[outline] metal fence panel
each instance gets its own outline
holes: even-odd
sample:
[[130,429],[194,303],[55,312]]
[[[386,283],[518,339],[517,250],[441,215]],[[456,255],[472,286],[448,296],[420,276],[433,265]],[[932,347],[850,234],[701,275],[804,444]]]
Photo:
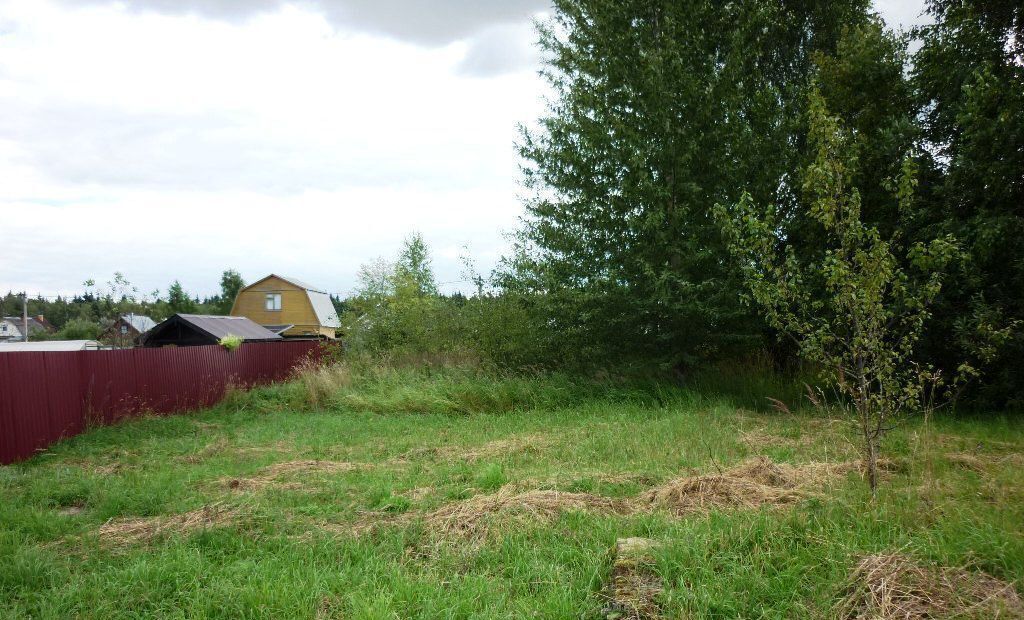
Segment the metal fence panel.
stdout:
[[143,413],[174,413],[211,406],[223,398],[228,385],[253,386],[287,378],[300,360],[319,355],[320,344],[310,341],[245,344],[231,353],[219,346],[70,352],[22,352],[0,353],[0,465],[29,457],[58,440],[82,432],[89,422],[108,424]]

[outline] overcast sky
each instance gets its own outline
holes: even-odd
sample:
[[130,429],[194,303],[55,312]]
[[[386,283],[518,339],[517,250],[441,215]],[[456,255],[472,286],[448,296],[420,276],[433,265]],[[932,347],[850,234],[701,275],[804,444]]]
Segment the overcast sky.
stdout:
[[[119,270],[146,293],[179,278],[187,290],[203,294],[216,292],[221,271],[236,267],[249,282],[273,271],[305,280],[336,293],[350,292],[360,264],[395,253],[408,232],[420,230],[434,250],[435,268],[445,291],[460,287],[459,254],[466,245],[481,268],[490,268],[505,248],[503,233],[514,229],[521,211],[515,143],[517,123],[532,121],[543,111],[532,20],[548,6],[545,0],[173,0],[0,0],[0,288],[50,294],[78,292],[87,277],[103,281]],[[887,0],[877,6],[890,23],[916,24],[923,0]]]

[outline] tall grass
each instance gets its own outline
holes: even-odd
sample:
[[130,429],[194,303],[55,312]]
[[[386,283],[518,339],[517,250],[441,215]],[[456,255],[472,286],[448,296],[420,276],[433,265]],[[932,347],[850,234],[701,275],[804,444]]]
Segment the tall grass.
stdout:
[[390,362],[336,361],[325,365],[309,363],[297,369],[293,383],[286,387],[292,406],[313,410],[346,410],[379,413],[407,413],[458,414],[498,413],[567,407],[594,400],[649,405],[686,399],[688,391],[651,380],[632,379],[600,380],[558,373],[512,374],[474,365],[407,365]]

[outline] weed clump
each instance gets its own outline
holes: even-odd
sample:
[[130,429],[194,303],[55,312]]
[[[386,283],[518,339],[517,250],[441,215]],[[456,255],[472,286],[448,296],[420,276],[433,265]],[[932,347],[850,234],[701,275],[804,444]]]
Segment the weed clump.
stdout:
[[305,404],[314,409],[318,409],[328,404],[343,390],[351,386],[353,382],[353,377],[349,366],[340,363],[330,364],[323,364],[310,359],[296,367],[294,374],[296,381],[300,387]]
[[1012,585],[980,572],[973,572],[958,568],[919,565],[907,556],[898,553],[871,555],[863,558],[852,572],[846,596],[840,606],[837,617],[845,620],[920,620],[939,618],[1024,618],[1024,602]]

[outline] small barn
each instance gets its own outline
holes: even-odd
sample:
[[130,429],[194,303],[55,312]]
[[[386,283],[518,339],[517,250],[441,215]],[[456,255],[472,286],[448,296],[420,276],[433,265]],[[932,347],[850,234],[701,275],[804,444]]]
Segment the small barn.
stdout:
[[334,339],[341,322],[328,293],[296,279],[272,274],[242,289],[237,295],[231,312],[232,316],[245,317],[275,333],[288,337],[323,338]]
[[170,346],[197,346],[218,344],[222,338],[229,336],[239,337],[245,342],[259,342],[280,341],[282,337],[244,317],[183,314],[176,314],[146,332],[139,339],[140,345],[147,348],[156,348]]

